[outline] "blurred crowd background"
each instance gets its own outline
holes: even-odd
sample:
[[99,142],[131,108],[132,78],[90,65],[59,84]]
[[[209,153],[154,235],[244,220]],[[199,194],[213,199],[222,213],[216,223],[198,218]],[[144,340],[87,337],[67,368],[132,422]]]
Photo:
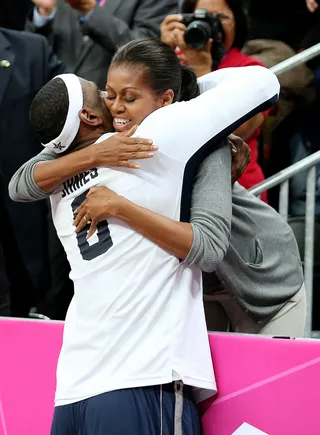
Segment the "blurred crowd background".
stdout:
[[[28,317],[37,312],[52,319],[63,320],[73,292],[73,286],[68,276],[69,266],[52,224],[49,204],[45,201],[29,204],[13,203],[8,196],[8,184],[15,171],[26,161],[42,150],[29,125],[28,112],[32,99],[44,84],[56,75],[65,71],[74,73],[96,83],[100,88],[104,88],[108,69],[112,56],[119,45],[143,36],[158,37],[173,46],[182,62],[194,69],[198,76],[219,68],[259,65],[270,67],[320,42],[320,8],[315,0],[183,0],[1,0],[0,7],[0,270],[0,316]],[[238,129],[236,133],[248,142],[252,152],[251,162],[239,181],[244,187],[249,188],[320,149],[320,134],[319,130],[320,110],[319,90],[320,84],[320,56],[279,76],[281,91],[279,102],[272,110],[258,115]],[[214,39],[203,47],[192,48],[186,44],[183,36],[186,28],[195,18],[189,15],[181,22],[172,14],[192,14],[198,9],[204,9],[210,14],[216,14],[215,21],[207,20],[214,35],[222,29],[224,41]],[[306,173],[299,173],[290,184],[290,215],[295,221],[297,237],[303,238],[305,209]],[[319,264],[320,246],[320,167],[317,174],[315,245],[314,305],[313,328],[320,330],[320,280]],[[261,197],[277,210],[279,193],[276,187]]]

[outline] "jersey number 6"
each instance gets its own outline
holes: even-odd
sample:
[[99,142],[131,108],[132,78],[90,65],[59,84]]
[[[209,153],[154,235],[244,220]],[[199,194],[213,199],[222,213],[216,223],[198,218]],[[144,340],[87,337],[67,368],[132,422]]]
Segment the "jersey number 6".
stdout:
[[[89,224],[78,233],[76,233],[77,240],[79,249],[83,259],[89,261],[107,252],[113,245],[107,221],[101,221],[97,226],[97,233],[98,241],[91,245],[87,242],[86,236],[90,226]],[[85,200],[89,190],[88,190],[83,193],[74,199],[71,205],[73,213],[81,204]]]

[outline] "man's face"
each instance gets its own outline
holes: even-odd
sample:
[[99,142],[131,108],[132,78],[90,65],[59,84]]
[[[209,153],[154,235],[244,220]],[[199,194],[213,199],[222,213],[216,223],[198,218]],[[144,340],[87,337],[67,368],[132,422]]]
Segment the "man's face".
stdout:
[[225,0],[199,0],[196,5],[196,9],[206,9],[209,13],[218,15],[221,21],[225,34],[225,46],[226,52],[230,50],[233,44],[235,37],[235,18],[233,13],[229,6]]

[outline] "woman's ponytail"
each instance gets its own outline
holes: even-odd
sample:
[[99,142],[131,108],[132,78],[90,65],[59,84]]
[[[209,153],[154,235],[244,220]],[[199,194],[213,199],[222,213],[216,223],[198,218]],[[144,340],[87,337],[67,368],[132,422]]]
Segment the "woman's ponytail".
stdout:
[[179,101],[187,101],[192,99],[196,97],[200,94],[199,87],[197,82],[197,78],[194,72],[189,68],[184,65],[181,65],[182,71],[181,73],[182,77],[181,87],[180,92]]

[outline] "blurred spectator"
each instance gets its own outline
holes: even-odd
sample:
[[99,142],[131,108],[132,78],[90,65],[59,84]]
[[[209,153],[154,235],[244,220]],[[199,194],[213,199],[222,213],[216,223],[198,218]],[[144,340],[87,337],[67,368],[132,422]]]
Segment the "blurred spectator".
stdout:
[[318,9],[319,6],[317,0],[306,0],[306,4],[309,10],[309,11],[313,13],[314,12]]
[[[264,131],[267,142],[272,145],[270,151],[266,153],[267,159],[264,163],[264,168],[269,176],[306,157],[319,149],[318,128],[318,121],[320,113],[320,106],[315,84],[319,87],[317,77],[320,76],[319,56],[307,63],[294,68],[279,76],[281,91],[276,113]],[[243,51],[247,54],[257,58],[269,67],[273,66],[303,50],[320,42],[320,11],[315,0],[286,0],[263,2],[249,1],[248,8],[251,20],[250,33],[250,39],[245,45]],[[290,185],[290,214],[294,216],[305,214],[306,172],[302,172],[292,178]],[[278,200],[278,188],[270,192],[269,197],[273,206],[277,208]],[[317,199],[316,212],[320,213],[320,199]]]
[[306,6],[306,0],[270,0],[266,1],[248,0],[248,11],[250,19],[250,24],[249,39],[270,39],[284,42],[296,51],[298,50],[304,37],[317,22],[318,18],[315,14],[310,14]]
[[65,0],[33,0],[35,6],[29,16],[25,27],[29,31],[39,33],[47,37],[51,44],[54,51],[67,67],[68,71],[76,74],[88,80],[94,81],[100,88],[104,89],[108,68],[112,57],[117,47],[131,40],[145,36],[159,36],[159,27],[161,22],[166,14],[176,11],[178,7],[178,0]]
[[[307,6],[313,17],[314,22],[312,27],[308,31],[302,40],[300,44],[299,51],[302,51],[310,47],[311,47],[320,42],[320,12],[318,0],[306,0]],[[320,57],[318,56],[307,63],[313,69],[315,73],[315,81],[319,89],[320,87]]]
[[29,122],[29,107],[34,97],[44,84],[57,74],[64,72],[65,68],[52,53],[45,39],[36,35],[0,28],[0,141],[1,145],[0,166],[0,309],[1,315],[10,315],[22,317],[27,316],[31,307],[44,292],[48,284],[49,271],[47,245],[48,241],[47,204],[43,202],[26,204],[15,203],[9,199],[7,186],[14,172],[27,160],[40,151],[42,147],[35,137]]
[[[315,103],[303,111],[294,114],[289,121],[294,122],[295,127],[289,136],[289,152],[290,164],[293,164],[307,157],[313,153],[320,150],[319,124],[320,110],[320,100],[318,99]],[[290,214],[293,216],[305,216],[307,175],[307,170],[299,173],[291,179],[290,186]],[[315,213],[320,216],[320,165],[318,165],[316,175],[316,206]]]
[[[192,13],[197,9],[206,9],[209,13],[218,15],[221,24],[223,28],[224,38],[217,38],[213,41],[209,41],[203,49],[193,49],[187,46],[184,39],[184,34],[186,27],[181,21],[179,15],[167,16],[161,26],[161,37],[163,41],[168,43],[181,51],[179,57],[182,62],[193,68],[197,75],[199,77],[215,69],[220,69],[230,67],[237,67],[253,65],[263,65],[259,61],[242,53],[241,50],[247,38],[248,31],[247,26],[247,17],[241,0],[186,0],[182,3],[181,10],[182,13]],[[244,124],[234,133],[243,138],[248,144],[251,150],[251,161],[242,176],[238,181],[247,189],[264,180],[264,176],[261,168],[258,163],[258,138],[267,113],[260,113]],[[266,193],[263,193],[261,198],[266,201]]]
[[32,4],[31,0],[1,0],[0,5],[0,27],[16,30],[24,30],[27,14],[30,9]]
[[[316,97],[316,92],[314,84],[314,74],[304,63],[279,76],[281,87],[280,97],[277,104],[276,116],[270,117],[268,121],[268,130],[273,131],[296,107],[303,107],[314,102]],[[296,54],[293,49],[283,42],[279,41],[264,39],[248,40],[242,49],[244,53],[257,59],[269,68],[278,64]]]

